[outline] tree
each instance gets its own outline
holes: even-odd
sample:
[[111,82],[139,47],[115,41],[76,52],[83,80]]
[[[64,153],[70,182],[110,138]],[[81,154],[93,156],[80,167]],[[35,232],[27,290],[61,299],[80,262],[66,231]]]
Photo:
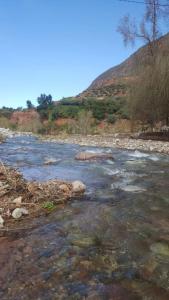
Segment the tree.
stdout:
[[48,106],[52,105],[52,96],[49,94],[50,95],[42,94],[37,98],[38,105],[39,103],[38,108],[39,110],[48,108]]
[[[138,25],[131,19],[129,15],[123,17],[118,28],[118,32],[122,35],[125,45],[130,43],[133,44],[137,39],[141,39],[147,46],[148,51],[146,54],[145,64],[141,66],[135,80],[130,86],[129,101],[129,105],[132,119],[136,120],[140,120],[144,122],[148,122],[151,126],[152,129],[156,122],[165,120],[168,124],[169,114],[169,89],[168,85],[169,73],[169,55],[168,50],[163,57],[163,50],[159,46],[158,38],[162,35],[160,28],[160,22],[163,17],[169,15],[169,10],[167,13],[167,7],[158,0],[147,0],[145,3],[145,11],[141,23]],[[169,4],[169,0],[165,2]]]
[[34,107],[31,101],[29,100],[26,101],[27,107],[29,109],[33,109]]
[[166,7],[161,5],[160,1],[158,0],[149,0],[145,1],[145,11],[142,20],[140,24],[136,24],[135,20],[131,19],[130,15],[126,15],[122,18],[117,30],[122,36],[125,45],[131,44],[134,45],[135,41],[138,39],[143,41],[143,43],[148,45],[149,53],[151,56],[155,56],[156,44],[155,42],[162,34],[160,30],[160,21],[162,17],[163,19],[165,12],[166,14]]
[[138,77],[134,83],[132,83],[130,92],[129,97],[129,104],[130,108],[131,116],[133,120],[139,120],[143,122],[143,123],[147,122],[152,129],[156,123],[161,121],[165,121],[168,126],[169,119],[169,84],[168,86],[169,78],[169,57],[158,56],[155,61],[154,65],[148,65],[144,67],[144,71]]

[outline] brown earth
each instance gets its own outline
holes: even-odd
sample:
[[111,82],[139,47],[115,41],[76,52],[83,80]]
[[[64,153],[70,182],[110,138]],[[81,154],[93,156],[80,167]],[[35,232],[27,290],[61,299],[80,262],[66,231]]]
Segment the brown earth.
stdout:
[[[138,75],[139,77],[140,71],[140,66],[145,65],[149,56],[149,50],[147,45],[140,48],[122,63],[109,69],[97,77],[85,91],[77,96],[81,98],[90,97],[95,97],[99,99],[104,99],[105,96],[126,96],[127,88],[131,82],[133,82]],[[159,53],[164,56],[167,54],[168,56],[169,38],[169,33],[159,38],[156,42],[156,48]]]
[[39,120],[39,115],[37,111],[33,110],[28,110],[26,111],[22,111],[24,112],[17,111],[12,114],[11,119],[11,123],[19,125],[24,125],[31,122],[33,120]]

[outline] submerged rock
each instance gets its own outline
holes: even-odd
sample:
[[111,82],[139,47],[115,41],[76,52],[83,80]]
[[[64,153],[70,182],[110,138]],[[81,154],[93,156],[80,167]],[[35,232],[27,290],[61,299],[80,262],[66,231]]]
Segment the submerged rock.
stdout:
[[58,160],[54,158],[48,158],[50,159],[46,159],[44,162],[44,165],[50,165],[58,163],[60,160]]
[[18,219],[22,217],[22,215],[28,215],[29,213],[27,209],[23,208],[17,208],[13,210],[12,215],[12,216],[14,219]]
[[77,234],[73,235],[71,237],[71,243],[76,246],[84,248],[82,247],[89,247],[93,245],[94,243],[93,239],[89,237],[85,237],[80,234],[79,235]]
[[150,248],[153,253],[157,255],[164,256],[169,258],[169,244],[165,243],[161,243],[160,242],[152,244]]
[[94,152],[96,153],[86,152],[82,152],[78,153],[75,157],[76,160],[83,160],[81,161],[90,160],[96,160],[111,159],[113,160],[114,159],[111,153],[98,153]]
[[86,188],[86,186],[80,181],[75,181],[73,182],[72,183],[72,192],[75,193],[81,193],[85,192]]

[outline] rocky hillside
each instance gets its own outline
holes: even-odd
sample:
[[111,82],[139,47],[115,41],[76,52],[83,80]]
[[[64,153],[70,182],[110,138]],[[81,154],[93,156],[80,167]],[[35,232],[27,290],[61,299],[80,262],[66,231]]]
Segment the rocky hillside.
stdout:
[[[119,65],[116,66],[108,70],[95,79],[86,91],[79,95],[81,97],[89,97],[89,96],[103,97],[106,95],[111,96],[115,96],[121,94],[125,94],[126,87],[131,80],[139,73],[139,66],[142,66],[146,61],[148,54],[148,47],[144,46],[138,50],[127,59]],[[168,52],[169,46],[169,33],[161,37],[157,42],[157,49],[163,52]]]

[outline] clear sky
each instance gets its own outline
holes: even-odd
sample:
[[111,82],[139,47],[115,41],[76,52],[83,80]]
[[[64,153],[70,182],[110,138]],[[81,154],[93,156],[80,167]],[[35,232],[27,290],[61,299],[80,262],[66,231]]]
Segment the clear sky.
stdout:
[[52,94],[53,99],[59,99],[63,97],[75,95],[87,88],[92,81],[105,70],[121,62],[131,54],[135,49],[124,47],[121,37],[116,31],[119,20],[123,15],[129,12],[138,19],[141,14],[143,9],[143,5],[132,4],[120,2],[116,0],[0,0],[0,106],[25,106],[25,103],[29,98],[34,104],[36,99],[41,93]]

